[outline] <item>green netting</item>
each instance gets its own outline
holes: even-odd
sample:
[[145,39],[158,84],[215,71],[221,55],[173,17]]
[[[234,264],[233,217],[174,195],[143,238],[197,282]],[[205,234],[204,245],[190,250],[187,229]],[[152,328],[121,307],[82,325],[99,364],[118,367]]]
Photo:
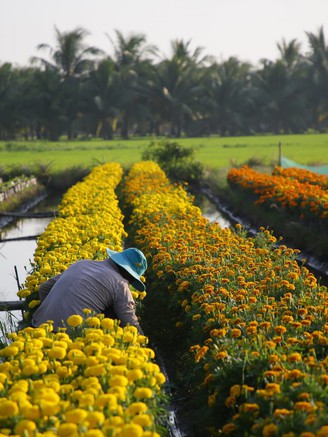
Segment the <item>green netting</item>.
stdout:
[[300,168],[314,172],[320,174],[328,175],[328,165],[316,166],[310,166],[297,163],[287,158],[283,157],[281,157],[281,167],[286,168],[294,167],[296,168]]

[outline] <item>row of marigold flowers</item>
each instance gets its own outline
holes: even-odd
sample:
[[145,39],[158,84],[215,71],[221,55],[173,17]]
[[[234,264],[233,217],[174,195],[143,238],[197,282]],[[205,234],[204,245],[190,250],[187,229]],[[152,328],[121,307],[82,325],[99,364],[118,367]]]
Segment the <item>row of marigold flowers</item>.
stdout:
[[[303,173],[295,169],[287,171],[276,169],[272,175],[259,172],[244,165],[242,168],[234,168],[228,171],[228,181],[233,187],[237,187],[256,195],[255,205],[265,205],[270,206],[275,205],[283,208],[294,215],[296,214],[300,219],[313,221],[314,218],[321,223],[327,224],[328,218],[328,196],[327,185],[323,186],[313,183],[308,179],[304,180]],[[299,173],[299,177],[295,177]]]
[[155,163],[140,162],[132,167],[124,185],[125,201],[132,206],[130,225],[136,242],[145,252],[150,262],[151,289],[156,298],[167,304],[162,306],[162,318],[176,313],[175,327],[177,338],[185,337],[186,346],[194,356],[195,386],[207,392],[209,409],[216,424],[213,433],[237,436],[264,436],[303,437],[328,436],[328,322],[328,289],[318,284],[316,279],[305,266],[296,262],[297,251],[284,246],[276,247],[276,238],[268,231],[263,229],[253,238],[248,237],[239,224],[235,231],[224,229],[202,217],[201,211],[181,187],[170,184],[165,175]]
[[283,168],[277,165],[273,170],[273,175],[279,175],[293,179],[295,179],[301,182],[306,182],[314,185],[318,185],[326,189],[328,188],[328,176],[323,174],[319,174],[309,170],[300,168],[293,167],[287,168]]
[[[53,333],[51,322],[37,328],[27,327],[9,335],[10,344],[0,351],[0,436],[11,435],[29,437],[41,436],[130,437],[159,437],[161,428],[158,424],[163,418],[162,404],[166,402],[163,387],[165,379],[154,359],[154,351],[147,346],[148,338],[139,334],[134,326],[121,328],[117,322],[100,314],[93,314],[86,307],[84,317],[73,315],[66,320],[70,329]],[[119,208],[115,190],[123,175],[122,167],[114,162],[97,167],[82,181],[67,191],[59,207],[59,216],[52,221],[39,239],[34,258],[33,273],[27,277],[26,288],[17,293],[23,298],[28,309],[25,313],[27,324],[40,303],[38,299],[38,286],[50,277],[64,271],[71,263],[84,258],[99,260],[106,258],[106,247],[120,251],[126,234],[123,225],[123,215]],[[134,292],[135,299],[144,296]]]

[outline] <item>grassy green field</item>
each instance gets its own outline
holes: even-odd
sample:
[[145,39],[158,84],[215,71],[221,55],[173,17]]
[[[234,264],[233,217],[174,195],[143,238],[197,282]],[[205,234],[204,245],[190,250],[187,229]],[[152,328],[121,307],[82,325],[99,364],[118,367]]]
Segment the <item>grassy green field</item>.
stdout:
[[[237,137],[184,138],[176,140],[180,145],[196,147],[196,159],[209,168],[229,167],[245,163],[251,159],[261,160],[264,165],[278,164],[279,149],[278,144],[282,143],[282,155],[299,163],[309,165],[328,164],[328,134],[305,134],[303,135],[272,135]],[[104,140],[47,142],[35,141],[0,142],[0,165],[7,165],[16,164],[28,165],[36,162],[46,164],[51,163],[52,170],[58,170],[74,166],[92,166],[99,163],[110,161],[115,161],[127,166],[141,159],[142,154],[153,138],[139,138],[128,140],[119,139],[110,141]]]

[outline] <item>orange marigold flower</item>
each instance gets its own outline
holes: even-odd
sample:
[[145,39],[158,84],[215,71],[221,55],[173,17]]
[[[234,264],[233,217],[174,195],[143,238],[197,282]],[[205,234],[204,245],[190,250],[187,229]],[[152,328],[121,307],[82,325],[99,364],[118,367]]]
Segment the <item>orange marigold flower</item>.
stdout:
[[290,362],[300,362],[302,361],[302,357],[300,353],[296,352],[293,353],[289,355],[288,354],[287,361]]
[[209,349],[207,346],[202,346],[198,351],[196,354],[195,359],[196,362],[199,362],[205,355]]
[[255,403],[245,403],[241,405],[240,404],[239,410],[240,412],[247,413],[257,413],[259,410],[259,405]]
[[241,336],[242,335],[242,331],[240,329],[236,328],[232,329],[231,332],[232,338],[237,338]]
[[237,429],[237,426],[235,424],[231,423],[227,424],[222,427],[222,429],[223,434],[229,434],[233,432]]
[[272,437],[277,435],[278,428],[276,424],[271,423],[271,424],[266,425],[263,427],[262,434],[263,437]]
[[279,325],[280,326],[276,326],[274,329],[275,333],[280,334],[284,334],[287,330],[285,326]]

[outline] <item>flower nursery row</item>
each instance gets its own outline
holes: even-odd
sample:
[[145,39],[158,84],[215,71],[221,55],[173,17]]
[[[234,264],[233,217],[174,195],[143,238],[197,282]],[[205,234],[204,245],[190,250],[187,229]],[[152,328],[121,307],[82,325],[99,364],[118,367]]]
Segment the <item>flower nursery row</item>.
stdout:
[[[201,421],[195,418],[199,431],[197,435],[220,434],[235,436],[268,436],[300,437],[328,436],[328,309],[328,290],[317,281],[304,265],[299,265],[296,260],[297,250],[275,245],[276,239],[269,231],[263,229],[253,238],[248,237],[239,224],[234,231],[222,228],[202,217],[200,209],[193,204],[193,200],[180,186],[172,185],[158,166],[149,162],[142,162],[133,165],[124,183],[123,192],[131,210],[130,230],[136,244],[145,252],[150,265],[147,281],[149,290],[145,303],[159,301],[156,323],[160,328],[169,320],[174,339],[184,346],[181,357],[188,349],[194,358],[193,370],[185,372],[186,386],[191,383],[194,387],[194,397],[201,398],[203,392],[207,394],[207,411]],[[242,174],[249,174],[247,169],[243,169]]]
[[283,168],[277,165],[273,170],[273,175],[283,176],[288,178],[295,179],[301,182],[307,182],[314,185],[318,185],[326,189],[328,188],[328,176],[316,173],[310,170],[293,167],[287,168]]
[[[245,191],[256,195],[256,199],[255,204],[258,205],[262,204],[268,206],[275,205],[282,208],[301,219],[312,222],[314,219],[319,222],[327,224],[328,216],[328,194],[327,187],[321,186],[307,181],[301,182],[298,178],[292,177],[286,177],[287,172],[283,174],[275,174],[271,175],[259,172],[246,166],[232,169],[228,171],[228,180],[231,186],[239,188]],[[297,173],[296,169],[293,174]]]
[[[87,307],[82,315],[72,315],[67,320],[68,330],[62,329],[55,333],[50,322],[37,328],[27,327],[9,335],[10,343],[0,351],[0,436],[11,435],[29,437],[41,436],[130,437],[160,437],[166,399],[163,388],[165,377],[154,360],[154,351],[147,346],[148,338],[138,333],[134,326],[120,327],[117,321],[107,318],[102,314],[93,314]],[[38,286],[50,277],[63,271],[74,261],[85,258],[99,260],[106,258],[106,247],[120,251],[126,234],[123,225],[123,218],[115,191],[123,176],[123,170],[119,164],[109,163],[97,167],[82,181],[67,191],[59,207],[59,216],[50,223],[38,241],[33,264],[33,272],[27,277],[26,288],[18,292],[26,304],[25,323],[29,324],[33,313],[40,303],[38,296]],[[133,291],[135,299],[145,296]]]

